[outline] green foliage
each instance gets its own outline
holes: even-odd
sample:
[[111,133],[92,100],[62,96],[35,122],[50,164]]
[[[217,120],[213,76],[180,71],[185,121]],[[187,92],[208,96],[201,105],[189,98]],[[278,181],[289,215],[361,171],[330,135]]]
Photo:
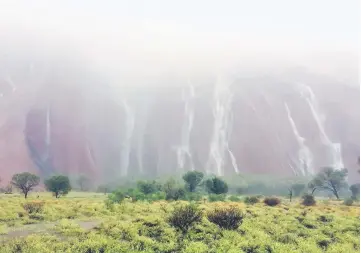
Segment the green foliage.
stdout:
[[263,203],[269,206],[276,206],[280,204],[281,202],[281,200],[279,198],[275,197],[266,197],[263,202],[265,202]]
[[186,193],[185,189],[181,187],[175,187],[170,190],[166,192],[165,191],[166,196],[165,199],[168,200],[176,200],[185,199]]
[[228,192],[228,186],[226,182],[220,178],[216,177],[206,180],[205,184],[207,189],[209,193],[218,194],[223,194]]
[[189,201],[200,201],[202,198],[202,194],[194,192],[188,192],[186,195],[185,199]]
[[195,205],[191,204],[188,205],[175,207],[174,211],[173,211],[168,219],[169,224],[179,230],[184,234],[188,231],[188,229],[196,223],[200,222],[202,218],[202,212]]
[[211,202],[225,201],[226,197],[226,195],[224,194],[211,194],[208,196],[208,200]]
[[13,175],[11,182],[11,184],[20,190],[24,195],[26,199],[28,194],[35,186],[39,185],[40,179],[37,175],[32,174],[28,172],[26,172],[22,173]]
[[344,200],[344,204],[347,206],[352,206],[354,201],[352,198],[349,198]]
[[112,193],[108,195],[108,201],[111,203],[118,203],[118,204],[122,202],[125,199],[126,195],[122,190],[119,189],[112,192]]
[[[179,229],[169,224],[167,218],[174,209],[185,204],[183,201],[176,202],[156,201],[152,203],[144,201],[131,202],[126,200],[120,205],[113,205],[112,209],[105,208],[104,201],[107,197],[102,193],[85,193],[71,192],[63,200],[54,199],[47,193],[39,193],[41,201],[45,203],[43,210],[37,215],[29,215],[24,210],[22,204],[28,202],[16,196],[0,195],[0,224],[1,243],[0,252],[40,252],[72,252],[77,253],[104,252],[136,253],[145,252],[214,252],[273,252],[318,253],[322,252],[335,253],[343,252],[352,253],[359,252],[360,247],[359,236],[359,205],[345,206],[339,201],[331,201],[327,204],[323,203],[311,208],[287,203],[271,208],[266,208],[262,205],[246,206],[242,203],[211,203],[207,202],[199,204],[198,209],[203,211],[207,214],[218,208],[226,209],[236,207],[244,211],[244,217],[240,227],[235,230],[220,229],[217,225],[208,220],[207,216],[192,224],[185,234]],[[43,220],[36,218],[42,216]]]
[[232,202],[240,202],[241,200],[238,196],[232,195],[227,199],[230,200]]
[[243,213],[238,208],[231,206],[232,207],[222,208],[217,208],[207,214],[207,217],[209,221],[217,225],[221,228],[229,230],[236,230],[241,225],[243,218]]
[[360,198],[360,183],[356,183],[358,184],[354,184],[350,186],[350,190],[352,194],[351,198],[354,200],[359,200]]
[[336,198],[339,199],[339,191],[347,186],[347,182],[346,181],[348,173],[347,169],[337,170],[331,167],[326,167],[321,170],[309,184],[309,188],[311,188],[313,193],[317,190],[321,190],[328,191],[335,195]]
[[56,198],[58,198],[62,195],[65,195],[69,193],[70,190],[71,192],[71,187],[69,179],[67,176],[59,175],[55,175],[57,176],[53,176],[45,181],[44,184],[45,182],[46,189],[54,194]]
[[204,176],[205,175],[201,172],[197,171],[190,171],[186,173],[182,177],[186,184],[188,191],[193,192],[195,191],[197,187],[201,182]]
[[257,196],[247,196],[246,198],[245,196],[244,203],[252,205],[258,203],[260,200],[261,199]]
[[310,194],[304,194],[302,198],[303,199],[302,204],[306,206],[312,206],[316,204],[316,202],[314,196]]
[[142,193],[147,195],[148,194],[152,194],[160,190],[161,189],[161,185],[159,184],[154,180],[152,181],[138,181],[137,183],[137,187]]
[[175,181],[174,179],[170,179],[163,185],[163,189],[165,193],[165,199],[168,200],[175,200],[184,199],[186,195],[186,191],[185,191],[184,187],[178,186]]

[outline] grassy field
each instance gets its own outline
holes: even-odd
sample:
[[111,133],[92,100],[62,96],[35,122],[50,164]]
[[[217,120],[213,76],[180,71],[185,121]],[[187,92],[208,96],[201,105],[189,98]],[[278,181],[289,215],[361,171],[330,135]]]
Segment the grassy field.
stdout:
[[[38,199],[36,193],[31,194],[30,199],[24,200],[20,195],[0,195],[0,252],[82,252],[86,253],[105,252],[222,252],[243,252],[251,253],[266,252],[289,253],[293,252],[306,253],[326,252],[341,253],[359,252],[359,208],[358,203],[351,206],[346,206],[340,201],[323,201],[319,200],[316,206],[306,207],[299,204],[301,200],[295,199],[291,204],[286,200],[276,207],[270,207],[260,203],[253,205],[247,205],[242,202],[218,202],[210,203],[203,201],[197,203],[199,209],[206,213],[217,207],[235,206],[242,210],[244,217],[242,225],[236,230],[225,230],[212,223],[204,216],[201,222],[189,229],[188,233],[183,234],[168,224],[167,219],[175,207],[188,203],[183,201],[170,202],[160,201],[151,203],[145,202],[137,202],[133,203],[127,200],[123,203],[107,206],[104,202],[106,195],[94,193],[80,193],[72,192],[68,196],[57,199],[53,198],[49,193],[41,193]],[[28,202],[43,202],[43,209],[39,211],[26,211],[23,205]]]

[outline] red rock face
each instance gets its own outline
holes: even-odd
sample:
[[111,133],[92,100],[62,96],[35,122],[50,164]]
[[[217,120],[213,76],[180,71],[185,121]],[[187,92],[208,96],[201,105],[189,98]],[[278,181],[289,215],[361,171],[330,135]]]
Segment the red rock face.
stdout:
[[[217,86],[217,80],[208,78],[203,82],[190,82],[176,78],[161,82],[158,86],[131,87],[115,89],[96,81],[85,74],[74,71],[48,75],[45,79],[25,68],[7,74],[1,73],[0,89],[0,169],[2,178],[9,179],[12,174],[23,171],[30,171],[46,176],[53,173],[75,175],[86,174],[97,183],[111,180],[128,175],[178,173],[191,169],[201,170],[212,174],[231,175],[237,172],[268,173],[283,175],[302,174],[304,167],[299,161],[301,148],[286,109],[287,105],[294,124],[312,158],[307,169],[309,173],[315,172],[322,166],[333,165],[332,156],[322,130],[331,142],[340,143],[343,163],[350,172],[350,178],[357,174],[359,149],[359,88],[305,73],[293,80],[276,77],[232,78],[230,83],[224,81]],[[302,94],[302,88],[296,83],[302,83],[313,91],[319,112],[318,117],[324,117],[321,130],[309,104]]]

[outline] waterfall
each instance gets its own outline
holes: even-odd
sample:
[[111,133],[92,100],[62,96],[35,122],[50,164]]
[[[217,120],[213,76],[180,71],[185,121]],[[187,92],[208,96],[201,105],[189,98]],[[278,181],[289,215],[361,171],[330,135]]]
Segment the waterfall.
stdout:
[[236,160],[229,146],[229,141],[233,120],[232,107],[232,103],[233,95],[230,90],[230,82],[218,78],[214,88],[213,112],[214,120],[212,139],[211,139],[209,156],[206,168],[208,173],[214,173],[218,175],[224,175],[224,168],[226,163],[226,159],[227,155],[231,162],[234,171],[237,173],[239,172]]
[[318,102],[314,93],[312,89],[309,86],[301,84],[300,87],[301,91],[301,95],[306,101],[310,108],[313,117],[316,122],[318,129],[320,133],[320,137],[322,142],[327,148],[328,152],[330,156],[330,160],[328,165],[333,167],[336,169],[340,169],[344,168],[341,150],[341,143],[333,143],[330,139],[325,130],[324,122],[325,120],[325,116],[319,108]]
[[[312,161],[313,160],[311,151],[305,143],[305,139],[301,136],[300,135],[296,125],[291,115],[291,113],[287,103],[284,103],[285,107],[289,121],[296,139],[299,147],[298,156],[297,170],[304,176],[306,175],[313,174]],[[294,170],[293,165],[292,168]]]
[[[184,118],[182,127],[181,138],[181,142],[180,146],[176,147],[178,169],[183,169],[181,170],[187,169],[194,170],[194,165],[190,148],[190,137],[193,126],[194,118],[194,100],[195,94],[194,87],[190,81],[188,81],[188,87],[186,92],[185,88],[182,93],[182,100],[184,103]],[[187,164],[190,167],[185,168]],[[185,163],[188,161],[188,164]]]
[[129,164],[132,140],[133,133],[134,129],[135,119],[133,112],[129,106],[126,100],[123,100],[123,105],[125,112],[126,116],[125,119],[125,136],[123,140],[122,139],[121,160],[121,176],[123,177],[127,176]]
[[51,135],[51,130],[50,113],[50,106],[48,106],[46,113],[46,126],[45,141],[46,149],[45,153],[44,162],[49,158],[50,153]]

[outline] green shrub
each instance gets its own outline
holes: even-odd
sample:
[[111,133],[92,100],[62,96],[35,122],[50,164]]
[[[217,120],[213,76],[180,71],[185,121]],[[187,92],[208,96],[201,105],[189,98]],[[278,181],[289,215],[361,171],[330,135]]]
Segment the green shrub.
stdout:
[[186,233],[190,227],[196,223],[201,221],[202,217],[202,212],[195,205],[191,204],[188,205],[182,206],[180,206],[175,208],[168,219],[169,224],[179,230],[183,233]]
[[124,192],[120,190],[115,190],[117,191],[114,191],[110,194],[108,195],[108,199],[110,203],[120,203],[124,200],[126,196]]
[[176,187],[166,192],[165,200],[176,200],[185,199],[186,193],[185,189],[181,187]]
[[42,201],[31,201],[33,202],[29,202],[25,203],[22,205],[25,211],[29,214],[34,214],[42,212],[44,208],[44,204],[46,204]]
[[248,196],[244,199],[244,203],[253,205],[254,204],[258,203],[259,201],[259,197],[257,196]]
[[191,201],[200,201],[202,198],[202,194],[193,192],[190,192],[186,194],[186,200]]
[[237,196],[233,195],[229,197],[228,200],[232,201],[233,202],[239,202],[242,200]]
[[352,206],[354,201],[352,198],[349,198],[344,200],[344,205],[348,206]]
[[138,181],[137,183],[137,187],[139,190],[141,192],[146,195],[149,194],[155,193],[161,189],[161,185],[154,180],[152,181]]
[[209,221],[217,225],[221,228],[229,230],[236,230],[241,224],[243,220],[243,214],[238,208],[234,207],[230,207],[226,208],[217,208],[207,214],[207,217]]
[[224,194],[211,194],[208,196],[208,200],[211,202],[224,201],[225,201],[226,197],[226,195]]
[[279,198],[275,197],[269,197],[265,198],[263,202],[265,202],[263,203],[269,206],[276,206],[280,204],[281,202],[281,200]]
[[218,194],[224,194],[228,192],[228,186],[226,182],[220,178],[216,177],[209,179],[205,181],[205,184],[207,189],[209,193]]
[[316,204],[316,202],[313,195],[309,194],[305,194],[304,196],[303,194],[302,200],[303,198],[302,204],[306,206],[312,206]]

